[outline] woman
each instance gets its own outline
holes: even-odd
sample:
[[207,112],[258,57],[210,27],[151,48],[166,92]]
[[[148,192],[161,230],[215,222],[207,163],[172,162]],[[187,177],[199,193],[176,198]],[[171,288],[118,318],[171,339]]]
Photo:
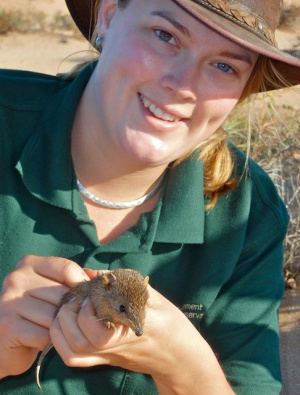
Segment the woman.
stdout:
[[[42,364],[41,379],[44,392],[51,394],[87,393],[94,394],[278,394],[280,390],[277,311],[283,292],[282,267],[282,244],[288,222],[287,213],[268,176],[253,161],[247,163],[244,155],[225,138],[220,126],[237,103],[253,92],[300,83],[299,61],[278,50],[274,41],[274,31],[280,15],[280,1],[247,1],[139,0],[103,0],[100,4],[86,0],[66,0],[73,18],[83,33],[102,53],[98,61],[62,79],[33,73],[2,71],[0,100],[1,150],[1,278],[3,285],[0,302],[0,394],[38,394],[34,376],[36,357],[51,339],[55,347]],[[119,326],[115,333],[97,321],[89,299],[80,309],[75,300],[63,306],[57,317],[52,318],[62,296],[71,286],[95,276],[97,272],[118,267],[135,269],[151,277],[143,336],[137,337],[130,329]]]

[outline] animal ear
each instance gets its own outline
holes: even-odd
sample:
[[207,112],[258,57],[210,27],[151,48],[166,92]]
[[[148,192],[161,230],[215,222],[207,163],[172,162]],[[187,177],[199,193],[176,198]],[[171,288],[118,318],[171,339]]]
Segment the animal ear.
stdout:
[[107,288],[113,285],[116,280],[116,278],[114,274],[110,272],[109,272],[102,274],[102,279],[103,285]]
[[149,282],[149,276],[147,276],[144,278],[144,282],[145,286],[147,286]]

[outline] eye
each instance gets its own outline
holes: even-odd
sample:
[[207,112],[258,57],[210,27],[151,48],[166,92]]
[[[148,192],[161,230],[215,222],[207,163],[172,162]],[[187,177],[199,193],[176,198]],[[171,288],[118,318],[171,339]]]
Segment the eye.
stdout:
[[119,311],[122,313],[126,312],[126,309],[124,305],[120,305],[119,307]]
[[223,72],[228,73],[232,73],[235,71],[232,68],[232,67],[225,63],[219,62],[214,64],[216,65],[215,66],[220,70]]
[[156,28],[155,33],[159,39],[165,42],[174,44],[176,43],[174,37],[169,33],[166,31],[157,29]]

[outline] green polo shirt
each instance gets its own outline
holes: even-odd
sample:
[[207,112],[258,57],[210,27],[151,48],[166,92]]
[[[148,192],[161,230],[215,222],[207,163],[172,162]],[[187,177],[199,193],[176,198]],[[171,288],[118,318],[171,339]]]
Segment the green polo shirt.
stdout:
[[[235,157],[235,175],[241,179],[236,189],[220,198],[212,210],[204,212],[202,163],[192,156],[169,173],[161,196],[153,212],[143,214],[138,223],[115,240],[106,244],[99,244],[94,223],[89,218],[82,198],[77,188],[70,148],[70,132],[77,104],[92,71],[88,66],[73,82],[62,81],[55,77],[21,71],[0,71],[0,210],[0,272],[1,282],[23,256],[29,254],[70,258],[83,267],[98,269],[133,268],[150,277],[150,284],[169,299],[183,311],[213,348],[229,380],[237,394],[252,395],[274,395],[279,393],[281,385],[278,339],[278,308],[283,294],[282,261],[282,242],[286,232],[288,217],[285,208],[268,176],[251,160],[247,174],[242,175],[244,171],[245,156],[232,145],[232,150]],[[43,362],[40,378],[45,394],[94,394],[109,395],[120,394],[136,395],[158,394],[151,377],[109,366],[80,369],[66,367],[56,352],[52,349]],[[0,394],[39,394],[34,375],[35,365],[23,375],[6,378],[0,381]]]

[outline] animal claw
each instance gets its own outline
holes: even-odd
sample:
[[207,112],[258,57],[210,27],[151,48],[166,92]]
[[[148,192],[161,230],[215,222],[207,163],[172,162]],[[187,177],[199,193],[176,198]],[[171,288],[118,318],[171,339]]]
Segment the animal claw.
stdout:
[[110,321],[107,321],[106,324],[107,329],[109,329],[113,328],[116,333],[116,327],[114,323]]

